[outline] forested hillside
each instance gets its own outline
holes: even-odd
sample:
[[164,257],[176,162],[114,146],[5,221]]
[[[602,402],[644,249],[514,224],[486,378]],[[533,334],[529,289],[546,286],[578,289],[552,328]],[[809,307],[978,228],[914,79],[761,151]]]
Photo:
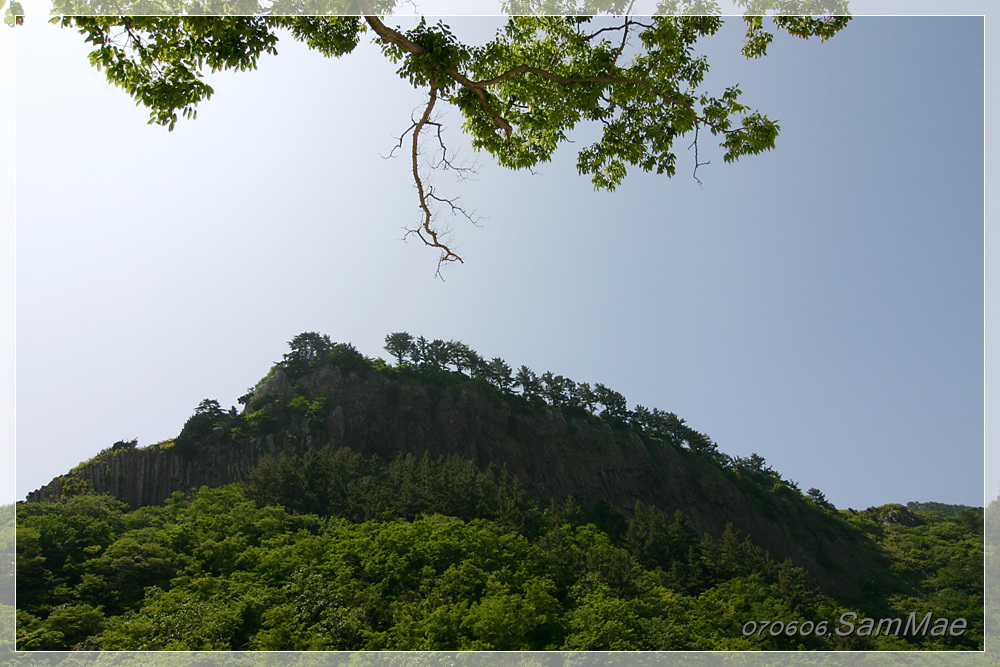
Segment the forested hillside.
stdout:
[[347,446],[362,454],[390,459],[409,454],[440,456],[456,454],[475,462],[481,470],[490,465],[508,468],[536,501],[574,497],[586,510],[627,515],[637,501],[671,514],[681,509],[697,532],[719,538],[730,523],[763,548],[804,568],[825,592],[857,597],[876,584],[881,558],[837,513],[828,513],[829,504],[817,489],[803,493],[793,481],[784,479],[759,456],[730,458],[712,440],[672,413],[637,405],[631,408],[622,394],[603,385],[580,382],[549,372],[538,374],[522,366],[515,375],[503,359],[485,360],[462,343],[424,340],[400,332],[386,337],[387,346],[397,365],[363,356],[349,344],[336,344],[320,334],[306,333],[293,338],[290,351],[240,401],[244,410],[224,409],[213,399],[203,400],[175,439],[140,448],[135,441],[121,441],[31,495],[30,500],[54,499],[86,489],[119,497],[134,507],[160,503],[174,492],[241,481],[266,456],[285,456],[327,446]]
[[[173,440],[146,447],[123,440],[34,494],[17,508],[17,634],[19,649],[233,650],[472,649],[521,650],[898,649],[977,649],[983,644],[983,514],[980,508],[943,509],[927,502],[838,511],[816,488],[803,492],[756,456],[727,457],[710,438],[671,413],[634,405],[612,389],[483,358],[461,343],[425,340],[397,332],[385,340],[394,365],[317,334],[298,335],[281,361],[229,411],[206,398]],[[931,615],[921,634],[874,632],[864,619],[908,618]]]
[[[909,526],[882,527],[877,510],[850,519],[894,559],[897,591],[885,591],[862,607],[845,604],[819,592],[803,570],[771,556],[731,529],[718,539],[697,536],[682,513],[671,516],[641,504],[620,529],[596,524],[571,500],[542,507],[527,498],[514,477],[494,470],[483,472],[457,456],[436,461],[408,457],[385,464],[344,449],[326,449],[263,464],[245,484],[198,491],[187,499],[179,492],[164,505],[132,509],[111,497],[82,494],[57,502],[23,504],[18,507],[18,644],[20,649],[191,650],[339,650],[560,649],[617,650],[978,648],[982,646],[981,513]],[[916,609],[949,619],[966,618],[970,627],[960,636],[839,636],[841,614],[852,612],[861,618],[904,617]],[[747,621],[780,620],[795,632],[745,634]],[[298,512],[309,505],[325,511]]]

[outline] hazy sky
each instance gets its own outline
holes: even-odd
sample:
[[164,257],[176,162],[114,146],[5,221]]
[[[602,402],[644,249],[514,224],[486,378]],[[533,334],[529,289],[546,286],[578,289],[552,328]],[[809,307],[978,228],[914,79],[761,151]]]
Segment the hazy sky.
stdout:
[[[436,183],[485,216],[479,229],[456,219],[453,239],[466,261],[435,279],[435,252],[400,238],[418,214],[407,160],[384,158],[422,100],[367,41],[342,61],[325,59],[286,38],[256,72],[214,76],[215,96],[172,132],[146,124],[147,113],[88,64],[82,37],[35,20],[17,33],[17,489],[2,501],[19,498],[121,438],[138,438],[141,446],[174,437],[200,400],[211,396],[227,407],[267,372],[296,333],[316,330],[379,357],[388,332],[461,340],[485,356],[615,388],[635,403],[675,412],[733,456],[755,452],[802,488],[819,487],[836,506],[857,508],[914,500],[982,505],[984,426],[983,19],[860,17],[827,44],[779,36],[763,61],[743,60],[738,19],[702,45],[713,65],[706,85],[717,90],[740,83],[748,103],[781,122],[777,150],[727,166],[705,136],[698,184],[690,175],[694,157],[681,140],[675,179],[636,173],[612,194],[597,192],[575,169],[575,151],[594,135],[588,128],[536,174],[506,172],[466,147],[457,113],[446,114],[451,145],[482,164],[476,181],[462,185],[440,176]],[[449,19],[458,36],[490,34],[495,18]]]

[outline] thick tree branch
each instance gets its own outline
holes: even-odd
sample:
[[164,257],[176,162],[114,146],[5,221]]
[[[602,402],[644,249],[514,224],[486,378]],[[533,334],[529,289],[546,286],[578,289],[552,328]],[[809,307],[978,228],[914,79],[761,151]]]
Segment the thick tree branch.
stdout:
[[426,49],[419,45],[407,39],[399,32],[388,27],[376,16],[370,14],[370,3],[362,1],[362,5],[368,5],[368,11],[364,17],[366,22],[381,39],[386,42],[395,44],[405,51],[417,55],[421,55],[427,53]]
[[[484,110],[494,123],[498,127],[504,132],[507,139],[511,137],[513,129],[507,120],[494,111],[484,90],[458,71],[454,69],[447,69],[443,71],[455,81],[475,94]],[[365,19],[368,24],[383,41],[394,44],[405,51],[414,55],[426,54],[427,50],[423,47],[408,39],[397,31],[385,25],[378,17],[366,14]],[[362,0],[362,4],[370,7],[370,3]]]

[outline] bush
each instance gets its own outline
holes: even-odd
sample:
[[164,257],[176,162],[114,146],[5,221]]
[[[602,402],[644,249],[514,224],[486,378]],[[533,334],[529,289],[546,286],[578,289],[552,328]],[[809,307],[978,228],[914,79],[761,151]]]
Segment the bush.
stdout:
[[111,451],[130,450],[136,449],[138,443],[137,439],[132,439],[130,440],[120,440],[114,443],[111,448]]

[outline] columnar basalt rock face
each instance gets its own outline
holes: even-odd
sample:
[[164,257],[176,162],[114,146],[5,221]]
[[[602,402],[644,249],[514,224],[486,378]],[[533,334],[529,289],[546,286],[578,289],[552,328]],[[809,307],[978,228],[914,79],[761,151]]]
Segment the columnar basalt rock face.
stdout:
[[[260,455],[252,442],[239,445],[207,445],[194,458],[183,456],[169,449],[164,450],[157,446],[111,453],[80,466],[74,476],[86,481],[99,493],[107,493],[123,500],[133,507],[163,503],[174,491],[186,491],[203,486],[219,486],[244,479],[252,467],[259,461]],[[28,494],[27,501],[55,500],[61,496],[64,478],[57,478],[48,484]]]
[[[827,593],[859,594],[858,575],[864,565],[835,526],[814,524],[817,516],[802,503],[794,504],[779,498],[749,498],[716,467],[699,456],[668,446],[647,446],[637,434],[582,415],[572,418],[549,406],[525,411],[471,384],[439,387],[413,380],[391,380],[377,373],[347,371],[328,365],[294,382],[281,370],[274,371],[254,392],[254,398],[308,396],[327,396],[331,408],[323,418],[296,416],[289,431],[242,443],[206,443],[192,456],[156,446],[112,453],[82,466],[79,474],[98,491],[120,497],[134,507],[161,503],[174,492],[241,481],[264,455],[285,455],[320,446],[349,446],[360,453],[388,458],[406,454],[440,456],[454,453],[476,461],[479,466],[503,466],[519,477],[529,494],[540,499],[574,497],[588,508],[603,500],[628,513],[638,500],[670,512],[684,510],[697,531],[719,537],[728,523],[777,556],[786,557],[809,571]],[[59,498],[62,486],[59,478],[28,496],[29,501]]]

